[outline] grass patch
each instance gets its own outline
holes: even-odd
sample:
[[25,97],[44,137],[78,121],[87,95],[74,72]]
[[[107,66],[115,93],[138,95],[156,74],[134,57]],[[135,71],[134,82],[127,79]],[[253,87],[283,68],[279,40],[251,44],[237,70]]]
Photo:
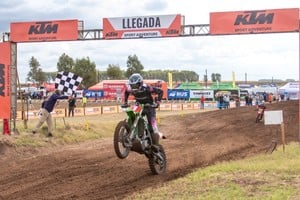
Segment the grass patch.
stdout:
[[190,174],[182,178],[170,182],[158,188],[149,188],[143,191],[136,193],[126,199],[219,199],[276,199],[280,200],[285,199],[300,199],[300,150],[298,142],[286,146],[286,152],[278,150],[271,154],[264,154],[238,161],[227,162],[223,162],[216,165],[197,170]]
[[[37,123],[39,119],[32,119],[27,121],[27,128],[25,128],[24,122],[20,120],[16,122],[16,127],[19,133],[20,134],[14,134],[11,142],[19,146],[29,146],[36,147],[49,145],[78,143],[83,141],[99,139],[107,137],[112,137],[114,133],[114,130],[118,122],[126,118],[126,113],[117,113],[115,114],[96,115],[86,116],[80,116],[61,118],[53,118],[53,127],[54,125],[53,136],[54,136],[50,141],[46,138],[48,131],[46,123],[37,131],[36,135],[33,135],[31,132]],[[178,115],[178,113],[173,111],[163,111],[158,113],[158,115],[161,119],[168,116],[173,115]],[[194,112],[199,112],[196,110],[188,110],[181,113],[182,114]],[[1,129],[1,123],[0,126]]]
[[100,139],[106,137],[112,137],[116,125],[120,120],[124,119],[125,115],[115,114],[116,115],[98,116],[75,117],[69,118],[53,118],[53,138],[50,140],[47,139],[48,129],[45,122],[35,135],[32,134],[32,129],[34,128],[38,121],[37,119],[27,121],[27,128],[25,128],[23,121],[17,121],[16,126],[19,134],[13,134],[10,140],[13,144],[17,146],[40,147],[50,145],[65,144],[69,144],[87,141],[90,140]]

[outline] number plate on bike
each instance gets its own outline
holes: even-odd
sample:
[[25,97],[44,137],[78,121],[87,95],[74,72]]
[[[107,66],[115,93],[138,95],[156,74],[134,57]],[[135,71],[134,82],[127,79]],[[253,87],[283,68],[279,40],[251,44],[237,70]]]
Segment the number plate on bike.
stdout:
[[133,111],[137,113],[141,112],[142,108],[142,106],[140,105],[134,105],[133,110]]

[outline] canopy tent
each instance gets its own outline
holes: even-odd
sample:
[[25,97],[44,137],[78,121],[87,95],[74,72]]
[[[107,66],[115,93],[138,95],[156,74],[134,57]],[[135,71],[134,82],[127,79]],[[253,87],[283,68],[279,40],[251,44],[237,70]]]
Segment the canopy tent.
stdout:
[[199,83],[193,82],[189,82],[185,83],[182,83],[175,88],[176,89],[191,90],[196,90],[203,89],[203,88]]
[[285,98],[288,98],[292,100],[296,100],[299,99],[300,95],[299,88],[299,82],[290,82],[286,84],[278,89],[278,93],[285,96]]
[[127,80],[104,80],[88,88],[88,90],[100,90],[104,89],[104,85],[107,84],[125,84],[129,81]]
[[[126,85],[128,82],[128,80],[104,80],[88,88],[88,90],[101,90],[105,88],[110,85],[118,85],[122,84]],[[153,85],[154,84],[163,84],[161,85],[154,85],[156,86],[163,87],[163,89],[166,84],[166,82],[162,80],[153,79],[149,80],[148,79],[143,81],[143,82],[147,84]]]
[[51,92],[55,90],[55,83],[42,83],[44,84],[40,85],[46,89],[46,91]]
[[217,90],[236,90],[240,88],[238,87],[232,83],[223,83],[215,82],[211,85],[210,89]]

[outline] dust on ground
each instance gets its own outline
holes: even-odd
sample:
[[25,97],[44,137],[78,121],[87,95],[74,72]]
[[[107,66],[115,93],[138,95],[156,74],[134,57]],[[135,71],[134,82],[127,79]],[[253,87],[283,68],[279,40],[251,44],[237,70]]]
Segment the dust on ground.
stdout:
[[[168,137],[161,142],[165,149],[168,161],[167,172],[158,176],[152,175],[145,156],[132,152],[129,157],[123,160],[118,159],[113,148],[113,138],[108,138],[76,144],[36,149],[15,147],[9,139],[0,141],[0,199],[18,199],[22,200],[43,199],[84,199],[89,200],[98,199],[123,199],[135,192],[151,187],[159,187],[174,179],[181,177],[196,169],[211,165],[221,161],[236,159],[240,159],[261,153],[265,153],[273,140],[281,144],[280,125],[266,125],[262,122],[255,123],[256,112],[254,107],[242,107],[225,110],[219,110],[174,116],[167,116],[161,120],[160,129]],[[283,110],[286,138],[286,142],[299,141],[299,101],[278,102],[266,105],[268,110]]]

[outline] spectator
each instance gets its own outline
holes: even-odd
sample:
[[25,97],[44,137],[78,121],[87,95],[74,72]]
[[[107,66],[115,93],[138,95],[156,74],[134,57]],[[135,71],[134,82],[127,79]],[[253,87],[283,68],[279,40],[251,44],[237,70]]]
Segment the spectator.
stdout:
[[225,94],[227,95],[224,95],[224,108],[226,109],[230,108],[229,107],[230,100],[229,95]]
[[240,98],[238,96],[235,101],[236,107],[237,108],[241,107],[240,106]]
[[200,102],[200,109],[204,109],[204,104],[205,100],[204,95],[201,95]]
[[69,105],[68,112],[68,117],[70,117],[70,114],[73,118],[74,116],[74,110],[76,106],[76,95],[72,95],[72,96],[68,101],[68,107]]
[[249,106],[249,97],[248,93],[245,97],[245,102],[246,106]]
[[256,94],[255,97],[255,105],[258,106],[260,102],[260,98],[259,94]]
[[251,94],[249,97],[249,106],[252,106],[253,104],[253,98]]
[[216,96],[217,102],[217,107],[221,110],[223,108],[224,104],[223,94],[219,94]]
[[269,103],[272,103],[273,99],[273,94],[271,92],[268,96],[268,99]]
[[96,91],[95,93],[95,102],[97,102],[98,97],[98,93]]

